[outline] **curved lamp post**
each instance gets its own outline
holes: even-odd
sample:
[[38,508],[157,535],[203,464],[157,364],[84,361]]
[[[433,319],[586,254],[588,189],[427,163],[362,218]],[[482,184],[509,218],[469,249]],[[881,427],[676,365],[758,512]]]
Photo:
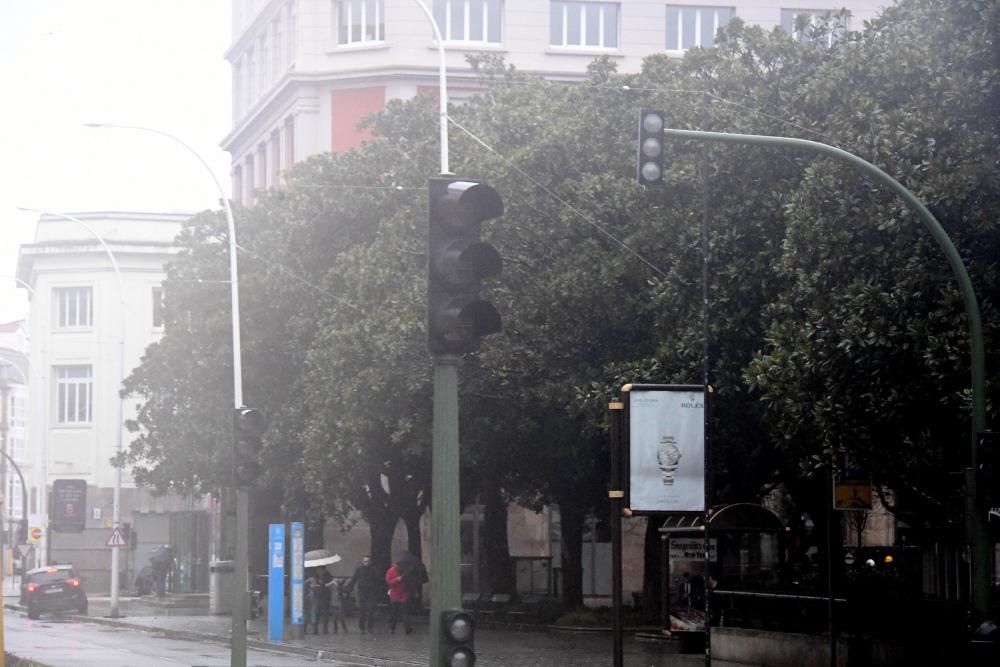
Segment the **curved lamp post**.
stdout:
[[[204,158],[188,144],[172,134],[150,127],[107,123],[85,123],[85,127],[133,130],[155,134],[166,138],[180,145],[196,158],[206,170],[215,185],[227,219],[230,263],[232,343],[233,347],[233,389],[234,409],[243,407],[243,399],[238,279],[235,226],[231,207],[219,180]],[[236,490],[236,523],[235,568],[237,575],[237,586],[232,615],[231,667],[246,667],[246,623],[248,615],[248,582],[247,578],[249,501],[248,490],[239,486]]]
[[[118,411],[116,423],[116,454],[120,455],[123,448],[123,410],[124,398],[120,394],[120,388],[125,376],[124,358],[125,336],[125,299],[120,267],[114,254],[103,238],[92,226],[73,215],[36,208],[18,207],[19,210],[33,212],[67,220],[82,227],[97,239],[107,255],[115,273],[119,297],[119,307],[120,311],[119,324],[118,386],[119,390]],[[113,618],[119,618],[119,547],[112,547],[111,570],[111,606],[109,615]],[[113,495],[113,513],[112,522],[114,530],[120,530],[120,500],[122,480],[121,467],[116,467]]]

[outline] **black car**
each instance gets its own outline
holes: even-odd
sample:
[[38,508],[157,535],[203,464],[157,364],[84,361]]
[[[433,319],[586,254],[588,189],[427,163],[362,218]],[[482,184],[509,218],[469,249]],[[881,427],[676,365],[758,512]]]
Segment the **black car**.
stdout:
[[72,565],[51,565],[30,570],[25,574],[21,588],[21,602],[27,609],[28,617],[37,620],[42,612],[61,611],[75,611],[86,614],[88,607],[88,601],[81,580]]

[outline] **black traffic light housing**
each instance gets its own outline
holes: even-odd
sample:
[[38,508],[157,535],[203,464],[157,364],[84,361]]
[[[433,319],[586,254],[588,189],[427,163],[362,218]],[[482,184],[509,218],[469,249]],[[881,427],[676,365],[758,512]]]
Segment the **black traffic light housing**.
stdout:
[[977,434],[977,478],[980,489],[980,493],[995,501],[1000,501],[1000,444],[997,431],[982,431]]
[[443,610],[441,614],[441,622],[440,626],[441,636],[441,666],[446,667],[474,667],[476,659],[474,648],[475,621],[473,616],[464,610]]
[[244,487],[253,485],[261,474],[261,466],[259,462],[259,458],[262,448],[262,437],[265,430],[264,418],[259,411],[244,406],[234,409],[233,479],[236,485]]
[[493,246],[481,240],[481,226],[484,221],[503,215],[503,203],[496,190],[484,184],[474,181],[446,178],[432,178],[428,180],[429,220],[427,266],[427,315],[426,326],[428,350],[432,353],[463,353],[478,350],[481,337],[501,330],[501,317],[493,305],[479,298],[481,278],[499,275],[502,269],[502,258]]
[[665,119],[662,111],[648,110],[641,110],[639,116],[637,162],[637,179],[640,185],[649,186],[663,186],[663,159]]

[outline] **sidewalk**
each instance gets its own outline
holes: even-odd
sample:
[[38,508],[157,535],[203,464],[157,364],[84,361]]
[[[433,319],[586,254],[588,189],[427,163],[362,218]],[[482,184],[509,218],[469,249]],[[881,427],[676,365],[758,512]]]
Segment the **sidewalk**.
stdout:
[[[320,635],[306,635],[305,639],[269,643],[266,636],[266,618],[248,621],[248,646],[276,650],[305,656],[314,660],[327,659],[374,667],[418,667],[428,665],[429,643],[427,623],[417,623],[413,634],[389,634],[385,621],[377,623],[374,635],[357,632],[357,618],[348,618],[348,633]],[[478,629],[476,635],[477,664],[481,667],[606,667],[611,661],[611,638],[608,632],[538,631],[515,631]],[[231,616],[209,615],[207,609],[178,606],[177,596],[163,603],[147,598],[123,597],[119,599],[120,618],[109,619],[110,601],[108,597],[90,596],[89,621],[100,624],[145,630],[171,638],[228,643],[231,632]],[[627,633],[625,643],[625,667],[669,667],[705,663],[703,654],[681,655],[677,642],[640,642]],[[17,593],[5,585],[5,607],[19,611]]]

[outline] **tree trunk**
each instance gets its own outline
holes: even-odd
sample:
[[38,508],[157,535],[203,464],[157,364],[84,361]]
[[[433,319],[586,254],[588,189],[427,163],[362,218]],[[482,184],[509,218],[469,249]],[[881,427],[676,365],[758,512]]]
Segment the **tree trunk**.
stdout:
[[662,522],[648,516],[644,539],[644,567],[642,600],[641,604],[643,620],[647,622],[653,622],[659,619],[661,609],[662,587],[662,579],[665,573],[662,572],[662,545],[658,530]]
[[420,522],[421,515],[415,511],[404,514],[402,518],[407,532],[407,551],[419,560],[422,560],[422,540]]
[[371,548],[370,553],[373,564],[377,567],[377,572],[384,573],[392,562],[391,545],[397,519],[386,514],[379,513],[365,518],[369,521],[371,540]]
[[497,484],[487,481],[483,493],[485,504],[484,519],[481,536],[483,547],[481,556],[485,564],[484,588],[488,591],[512,594],[516,592],[516,580],[512,558],[510,556],[508,536],[508,516],[507,505]]
[[561,556],[562,566],[563,601],[567,608],[575,608],[583,606],[582,573],[582,538],[584,518],[584,514],[571,497],[559,502],[561,522],[562,550]]

